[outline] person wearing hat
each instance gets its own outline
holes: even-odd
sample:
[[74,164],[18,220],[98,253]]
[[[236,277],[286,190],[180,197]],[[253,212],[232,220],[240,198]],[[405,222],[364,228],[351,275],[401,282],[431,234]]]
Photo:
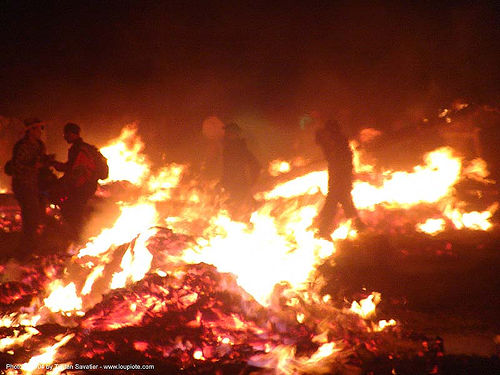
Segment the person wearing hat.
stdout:
[[95,167],[95,161],[92,155],[95,147],[83,141],[80,134],[81,130],[79,125],[69,122],[64,127],[63,136],[67,143],[71,145],[68,151],[68,160],[65,162],[54,162],[53,165],[57,171],[64,172],[63,176],[59,181],[59,191],[58,204],[60,205],[63,221],[67,224],[68,234],[73,240],[78,240],[82,229],[85,216],[87,212],[87,204],[90,198],[95,194],[98,184],[98,179],[93,175]]
[[43,121],[33,118],[24,121],[25,129],[24,135],[15,145],[13,149],[12,164],[12,189],[21,209],[22,227],[22,239],[19,247],[21,251],[26,252],[35,250],[38,246],[37,232],[43,216],[45,213],[45,205],[39,187],[39,182],[40,172],[42,168],[47,166],[48,155],[46,153],[46,148],[44,143],[41,139],[43,129],[45,125]]
[[248,148],[245,139],[242,138],[242,130],[236,123],[232,122],[224,126],[223,152],[222,153],[223,157],[222,174],[220,182],[222,187],[229,195],[231,202],[239,206],[252,200],[251,189],[256,182],[261,172],[261,165]]
[[353,155],[347,138],[344,134],[339,123],[335,120],[328,120],[316,133],[316,142],[322,150],[328,165],[328,192],[322,208],[318,216],[315,220],[318,231],[318,235],[323,238],[329,239],[333,231],[339,203],[343,207],[344,216],[353,220],[353,225],[359,230],[365,229],[365,224],[362,222],[354,205],[351,194],[353,181]]

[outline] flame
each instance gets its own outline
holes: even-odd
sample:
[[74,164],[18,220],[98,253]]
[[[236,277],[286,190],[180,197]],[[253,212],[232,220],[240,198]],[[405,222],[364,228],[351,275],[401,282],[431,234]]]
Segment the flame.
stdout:
[[156,231],[155,229],[150,229],[142,233],[135,242],[133,249],[129,248],[123,257],[121,263],[122,271],[113,275],[111,287],[113,289],[124,287],[126,283],[127,279],[131,279],[132,283],[142,279],[149,270],[151,266],[151,262],[153,258],[152,254],[146,249],[146,244],[149,239]]
[[158,214],[153,204],[148,202],[140,202],[132,206],[123,205],[121,208],[121,214],[115,223],[112,228],[105,229],[96,237],[90,240],[84,248],[79,251],[78,256],[80,258],[87,256],[97,256],[107,251],[110,247],[120,245],[129,242],[139,234],[147,230],[156,224],[158,219]]
[[36,335],[40,333],[38,330],[32,327],[25,327],[26,333],[19,335],[19,331],[15,331],[14,337],[5,337],[0,340],[0,351],[4,352],[9,349],[13,347],[21,345],[27,340]]
[[137,136],[137,125],[134,123],[123,128],[119,137],[100,149],[101,153],[107,158],[109,169],[109,178],[103,182],[118,181],[128,181],[135,185],[141,185],[145,177],[149,174],[150,168],[146,158],[142,153],[144,149],[144,144]]
[[481,212],[475,211],[469,212],[465,212],[459,208],[454,208],[450,205],[447,206],[444,212],[445,216],[449,218],[453,222],[454,226],[458,229],[466,228],[476,230],[481,230],[485,231],[492,228],[493,224],[488,220],[491,218],[498,208],[498,203],[496,202],[488,207],[487,210]]
[[374,326],[374,331],[378,332],[382,331],[387,327],[394,326],[398,323],[393,319],[389,319],[391,320],[380,320],[378,323],[378,325]]
[[444,219],[435,219],[429,218],[423,223],[419,224],[418,223],[416,227],[417,231],[418,231],[432,235],[435,235],[441,232],[445,229],[445,224],[446,224]]
[[358,303],[357,301],[353,301],[350,310],[364,319],[367,319],[375,313],[376,305],[380,302],[381,298],[380,293],[376,292],[371,292],[373,293]]
[[[302,300],[317,305],[330,303],[331,295],[319,296],[311,288],[318,265],[334,253],[337,240],[357,238],[351,220],[342,221],[331,235],[331,241],[316,238],[310,228],[327,191],[328,174],[326,170],[311,170],[257,195],[259,208],[252,211],[248,222],[237,221],[215,204],[211,207],[202,190],[186,186],[187,166],[175,164],[164,166],[154,175],[143,152],[144,145],[138,136],[136,125],[123,128],[120,137],[101,149],[110,166],[110,177],[106,182],[125,180],[142,187],[142,196],[135,202],[120,202],[120,215],[114,224],[89,241],[72,259],[74,273],[66,272],[64,280],[56,280],[49,285],[50,294],[43,301],[48,310],[66,315],[87,310],[96,281],[109,270],[112,257],[118,254],[107,288],[115,289],[140,280],[150,271],[164,277],[172,274],[170,266],[154,258],[147,246],[148,242],[157,232],[156,226],[159,221],[167,222],[174,232],[196,233],[194,244],[167,259],[192,263],[207,263],[215,266],[219,272],[230,272],[236,276],[238,284],[262,306],[275,306],[273,293],[280,289],[289,292],[285,305],[293,311],[294,324],[305,325],[315,321],[300,308]],[[462,177],[488,184],[486,165],[479,159],[467,164],[455,155],[451,148],[443,147],[426,154],[423,163],[409,172],[386,170],[380,173],[377,183],[360,179],[355,181],[352,192],[353,200],[357,208],[367,214],[379,207],[389,209],[405,209],[424,203],[440,211],[443,217],[421,218],[415,229],[433,236],[451,223],[458,229],[488,230],[492,227],[490,220],[499,203],[492,204],[484,211],[468,211],[465,204],[454,198],[454,186]],[[321,328],[321,332],[313,332],[311,336],[318,349],[311,356],[297,356],[295,346],[267,342],[261,346],[267,357],[254,359],[255,363],[269,363],[283,373],[294,373],[298,369],[315,369],[325,361],[333,359],[342,346],[332,341],[328,331]],[[166,303],[156,296],[150,295],[146,297],[123,301],[120,321],[106,320],[103,330],[111,330],[140,323],[146,314],[164,309]],[[349,311],[365,319],[372,317],[381,298],[379,293],[374,293],[358,302],[353,301]],[[32,371],[39,363],[52,363],[59,348],[74,336],[68,335],[25,364],[26,371]],[[224,323],[226,328],[262,335],[264,331],[233,312]],[[375,175],[375,166],[366,162],[367,158],[359,144],[351,143],[355,158],[356,172],[370,172]],[[20,345],[38,332],[35,328],[25,327],[26,334],[15,334],[0,341],[0,349]],[[200,293],[187,290],[176,300],[185,309],[205,297]],[[291,171],[291,163],[276,159],[269,165],[269,173],[275,176]],[[212,358],[206,347],[189,344],[190,356],[199,362]],[[187,325],[192,328],[215,327],[215,322],[203,321],[201,312],[197,311]],[[176,197],[182,207],[169,207],[168,220],[158,212],[160,202]],[[20,315],[10,315],[0,318],[0,326],[13,327],[21,321]],[[219,331],[215,335],[222,345],[234,346],[237,340],[229,334]],[[397,323],[393,320],[382,320],[377,323],[373,322],[371,331],[378,332]],[[137,351],[147,351],[148,343],[138,341],[133,344]],[[192,229],[199,220],[204,220],[203,228],[196,232]],[[91,328],[93,323],[90,318],[81,327]],[[36,325],[37,321],[25,317],[23,321]],[[367,138],[378,136],[372,132]],[[77,286],[82,287],[79,296]]]
[[268,173],[272,176],[277,176],[288,172],[291,170],[291,166],[289,162],[279,159],[277,159],[270,162],[268,168]]
[[[198,263],[203,262],[214,265],[222,272],[230,272],[237,276],[238,283],[262,305],[268,305],[270,295],[277,284],[285,282],[295,289],[303,288],[306,282],[320,260],[330,255],[335,251],[332,243],[324,240],[316,239],[313,232],[307,231],[317,211],[310,207],[305,207],[290,217],[288,222],[281,229],[279,223],[264,210],[255,211],[250,220],[250,226],[243,223],[232,221],[227,214],[221,214],[211,221],[211,226],[205,234],[206,238],[199,238],[200,249],[187,249],[183,256],[183,260],[189,263]],[[283,236],[282,232],[289,233],[289,237]]]
[[65,286],[63,286],[61,280],[56,280],[48,287],[52,291],[48,298],[44,299],[45,306],[49,308],[52,312],[68,312],[78,310],[82,308],[82,302],[81,298],[77,296],[76,289],[74,282],[72,282]]
[[325,195],[327,191],[328,174],[327,171],[316,171],[305,174],[307,175],[298,177],[294,179],[278,185],[270,191],[258,196],[266,200],[281,198],[290,198],[310,194],[314,194],[320,191]]
[[72,334],[67,335],[62,337],[55,338],[59,341],[57,343],[51,346],[45,348],[41,350],[43,353],[36,356],[30,358],[29,362],[25,363],[21,365],[21,369],[28,374],[31,374],[42,368],[47,368],[54,360],[58,349],[63,346],[72,339],[76,335]]
[[366,182],[356,181],[354,184],[352,194],[355,205],[358,208],[374,210],[375,206],[381,204],[389,208],[408,208],[414,205],[422,203],[434,203],[451,193],[451,188],[459,180],[462,163],[460,159],[453,156],[453,150],[447,147],[443,147],[436,150],[425,155],[425,166],[415,166],[412,173],[402,172],[393,172],[387,171],[383,174],[385,177],[380,187],[374,186]]
[[167,199],[171,198],[171,194],[173,189],[177,187],[181,179],[183,173],[186,167],[182,165],[176,164],[172,164],[168,166],[163,168],[159,171],[157,175],[153,176],[149,179],[148,186],[150,192],[152,192],[151,196],[148,198],[152,201],[163,201]]

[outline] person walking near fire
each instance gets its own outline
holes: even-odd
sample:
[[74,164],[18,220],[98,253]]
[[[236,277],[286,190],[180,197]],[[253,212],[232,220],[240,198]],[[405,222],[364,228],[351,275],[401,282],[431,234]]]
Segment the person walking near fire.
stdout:
[[78,240],[80,236],[84,220],[88,210],[87,203],[96,192],[99,178],[104,178],[96,175],[96,168],[97,168],[95,156],[98,151],[95,147],[83,141],[80,135],[80,126],[74,123],[67,123],[64,128],[64,138],[67,143],[71,145],[68,151],[68,158],[67,162],[54,162],[53,165],[57,171],[64,172],[64,174],[59,181],[58,202],[61,208],[61,212],[63,220],[68,226],[68,234],[72,240]]
[[40,176],[42,169],[47,168],[50,157],[46,153],[46,148],[44,143],[41,138],[45,123],[40,120],[35,118],[24,121],[25,129],[25,134],[14,146],[11,160],[6,167],[6,172],[12,176],[12,189],[15,197],[19,204],[21,210],[22,226],[22,237],[19,247],[20,251],[25,252],[35,251],[38,247],[38,230],[43,218],[45,214],[45,207],[44,200],[40,192]]
[[361,220],[353,203],[351,193],[353,181],[353,156],[347,138],[343,133],[337,120],[328,120],[316,133],[316,143],[320,146],[322,150],[328,165],[328,192],[322,208],[319,214],[315,220],[315,225],[319,236],[323,238],[329,239],[334,227],[334,221],[338,211],[338,203],[342,206],[345,216],[353,220],[354,226],[359,230],[365,229],[365,225]]

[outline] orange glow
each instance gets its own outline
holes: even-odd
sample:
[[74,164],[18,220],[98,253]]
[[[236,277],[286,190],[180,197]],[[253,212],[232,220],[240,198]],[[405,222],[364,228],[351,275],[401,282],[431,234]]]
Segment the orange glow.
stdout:
[[424,223],[418,224],[417,225],[416,230],[425,233],[432,235],[435,235],[441,232],[445,229],[445,220],[443,219],[427,219]]
[[121,214],[112,228],[104,229],[101,234],[89,241],[85,248],[81,249],[78,254],[79,258],[86,256],[96,256],[105,252],[112,246],[117,246],[129,242],[139,234],[144,231],[155,225],[157,221],[157,213],[153,204],[147,202],[141,203],[130,206],[123,205],[121,208]]
[[286,161],[279,159],[277,159],[270,162],[268,168],[268,173],[272,176],[277,176],[281,174],[289,172],[291,169],[290,163]]
[[433,203],[437,202],[442,198],[452,193],[451,189],[458,180],[460,176],[461,162],[459,158],[453,157],[453,151],[449,148],[444,147],[427,154],[424,158],[426,165],[413,167],[413,173],[385,171],[384,175],[384,179],[380,187],[376,187],[366,182],[355,181],[352,193],[354,203],[357,208],[374,210],[375,206],[380,204],[388,208],[408,208],[414,205],[422,203]]
[[69,312],[81,309],[82,307],[82,302],[81,298],[77,296],[75,284],[72,282],[65,286],[64,287],[60,280],[55,280],[49,287],[50,290],[52,290],[50,296],[44,299],[45,306],[49,308],[52,312]]
[[137,125],[134,123],[123,128],[119,137],[100,149],[101,153],[108,159],[109,173],[108,179],[103,182],[116,181],[128,181],[135,185],[141,185],[144,179],[149,173],[150,167],[144,154],[142,153],[144,149],[144,144],[137,136]]
[[353,301],[350,310],[358,315],[364,319],[367,319],[375,313],[376,305],[380,302],[381,298],[380,293],[372,292],[372,294],[358,303],[357,301]]
[[45,348],[41,350],[43,353],[33,357],[28,362],[21,365],[21,369],[27,374],[36,373],[39,369],[41,364],[45,366],[52,364],[55,358],[58,349],[63,346],[73,338],[75,334],[68,334],[70,335],[56,337],[57,343],[51,346]]

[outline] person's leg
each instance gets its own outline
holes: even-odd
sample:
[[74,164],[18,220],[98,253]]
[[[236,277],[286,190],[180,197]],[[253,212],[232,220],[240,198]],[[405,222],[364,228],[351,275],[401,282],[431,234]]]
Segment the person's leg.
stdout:
[[40,220],[40,208],[37,190],[26,186],[16,187],[15,195],[21,209],[22,227],[22,240],[20,246],[21,247],[26,249],[26,251],[30,251],[36,248],[38,244],[37,237],[37,231]]
[[352,189],[352,184],[349,180],[346,183],[338,187],[340,198],[340,202],[342,205],[344,212],[346,218],[352,219],[352,223],[356,229],[361,230],[365,228],[366,226],[361,220],[359,216],[358,212],[353,202],[351,193]]
[[328,237],[332,233],[334,224],[334,220],[337,214],[339,198],[335,180],[333,174],[329,170],[328,192],[326,197],[322,208],[316,220],[320,236],[324,237]]

